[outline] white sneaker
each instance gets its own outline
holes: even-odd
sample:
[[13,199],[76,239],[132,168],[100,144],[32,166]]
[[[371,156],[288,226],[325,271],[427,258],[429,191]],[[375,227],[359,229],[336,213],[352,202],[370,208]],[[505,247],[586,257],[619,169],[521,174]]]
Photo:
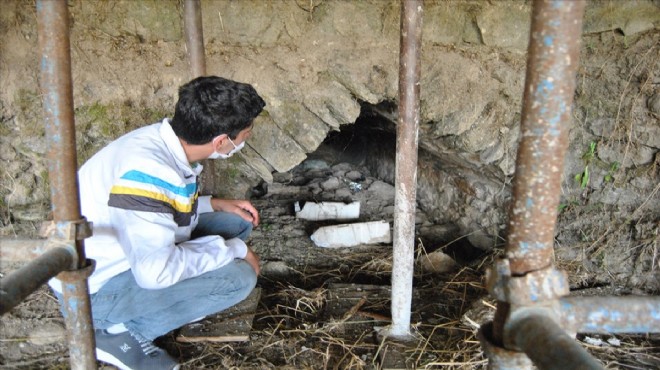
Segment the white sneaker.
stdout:
[[95,329],[96,347],[96,355],[98,360],[112,365],[124,370],[154,370],[158,369],[169,370],[178,370],[180,366],[167,352],[162,349],[157,347],[150,341],[137,334],[134,334],[129,331],[117,334],[110,334],[105,330]]

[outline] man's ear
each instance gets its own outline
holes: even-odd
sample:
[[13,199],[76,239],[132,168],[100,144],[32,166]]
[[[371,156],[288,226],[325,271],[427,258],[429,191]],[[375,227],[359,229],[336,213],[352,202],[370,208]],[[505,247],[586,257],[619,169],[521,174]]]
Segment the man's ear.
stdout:
[[214,150],[217,150],[225,144],[225,140],[226,141],[228,136],[226,134],[222,134],[220,135],[215,137],[212,141],[213,146]]

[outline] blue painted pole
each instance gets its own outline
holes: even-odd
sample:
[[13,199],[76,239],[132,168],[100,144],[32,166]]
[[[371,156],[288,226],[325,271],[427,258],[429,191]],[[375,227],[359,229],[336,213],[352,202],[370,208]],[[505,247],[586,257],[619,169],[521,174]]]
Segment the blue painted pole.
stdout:
[[87,278],[93,269],[93,263],[85,258],[84,245],[84,233],[80,232],[86,225],[81,215],[77,174],[77,159],[76,150],[69,31],[69,15],[66,0],[38,0],[37,5],[37,17],[39,48],[41,53],[41,85],[43,100],[44,117],[46,122],[46,137],[48,144],[48,166],[51,189],[51,200],[54,220],[59,224],[71,222],[74,232],[67,237],[75,245],[77,265],[71,270],[58,275],[63,281],[63,305],[68,334],[71,369],[96,369],[95,340],[91,318]]
[[585,1],[538,0],[533,3],[532,19],[521,123],[521,140],[518,148],[513,186],[513,202],[510,209],[506,248],[506,257],[509,261],[512,275],[518,276],[550,266],[553,262],[554,237],[565,155],[568,145],[568,131],[571,121],[571,109],[576,86],[576,78]]
[[565,297],[559,299],[559,307],[562,327],[576,333],[660,333],[660,296],[623,296],[619,297],[581,296]]

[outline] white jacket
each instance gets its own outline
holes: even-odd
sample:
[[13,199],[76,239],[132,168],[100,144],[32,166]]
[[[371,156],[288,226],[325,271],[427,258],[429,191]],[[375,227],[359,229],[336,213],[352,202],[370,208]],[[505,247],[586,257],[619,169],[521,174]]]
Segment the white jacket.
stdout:
[[[130,269],[139,285],[146,289],[160,289],[218,268],[237,258],[245,258],[248,246],[238,238],[226,240],[219,236],[207,236],[190,241],[190,236],[198,221],[198,213],[211,212],[210,197],[198,197],[198,176],[202,169],[200,164],[190,165],[178,137],[174,133],[167,119],[162,122],[147,126],[129,133],[111,143],[96,154],[83,165],[78,173],[82,214],[93,223],[93,236],[84,240],[86,257],[96,260],[96,268],[89,280],[90,293],[95,293],[112,277]],[[53,278],[49,283],[54,290],[61,292],[62,288],[59,280]]]

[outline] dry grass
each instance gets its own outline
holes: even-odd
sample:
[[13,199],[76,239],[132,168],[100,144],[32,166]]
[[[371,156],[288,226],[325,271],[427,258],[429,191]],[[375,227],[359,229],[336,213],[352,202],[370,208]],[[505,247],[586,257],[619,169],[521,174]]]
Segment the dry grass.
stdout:
[[[480,324],[490,319],[495,310],[495,302],[489,298],[482,286],[482,270],[491,264],[492,256],[488,256],[473,268],[465,267],[451,274],[416,275],[411,321],[414,340],[403,344],[385,340],[378,334],[378,330],[389,324],[390,300],[376,293],[359,298],[351,296],[343,311],[332,312],[333,302],[329,294],[332,289],[332,283],[315,285],[309,280],[310,289],[285,283],[265,289],[271,292],[262,300],[260,311],[257,315],[250,343],[228,345],[210,344],[193,348],[179,344],[175,344],[185,360],[185,368],[213,368],[217,366],[233,369],[381,369],[381,355],[396,346],[403,356],[407,368],[426,369],[483,369],[488,366],[475,333]],[[609,345],[598,347],[582,342],[588,350],[608,368],[640,369],[658,367],[659,335],[616,335],[622,344],[615,346]],[[340,282],[340,276],[357,278],[367,276],[380,278],[391,265],[391,259],[384,253],[373,255],[367,262],[359,263],[360,258],[355,257],[356,267],[342,272],[342,267],[332,271],[305,272],[327,282]],[[584,334],[577,339],[584,340]]]
[[[591,354],[605,364],[607,368],[630,369],[651,369],[660,367],[660,336],[656,335],[637,335],[597,336],[591,336],[599,339],[604,338],[606,343],[601,346],[591,345],[582,341],[582,343]],[[616,338],[620,343],[620,345],[612,345],[606,342],[608,338]],[[585,336],[581,334],[578,338],[583,340]]]
[[[404,344],[388,341],[379,336],[377,330],[389,324],[389,298],[376,293],[357,298],[353,295],[341,311],[333,311],[332,283],[316,285],[311,280],[308,287],[298,286],[292,282],[270,284],[262,287],[264,294],[253,325],[250,343],[178,343],[173,334],[160,339],[158,343],[180,358],[185,369],[381,369],[379,356],[398,345],[408,368],[427,369],[484,369],[488,365],[475,334],[479,325],[490,318],[495,310],[494,301],[488,297],[482,286],[481,270],[465,267],[451,274],[416,275],[411,321],[415,340]],[[583,345],[608,368],[638,369],[657,368],[660,364],[660,335],[616,335],[621,345],[614,346],[607,343],[608,336],[588,336],[603,339],[606,345],[596,346],[585,343],[585,335],[580,335]],[[51,294],[44,288],[22,305],[19,317],[37,319],[57,317],[56,304]],[[62,351],[48,352],[16,362],[3,363],[3,368],[13,369],[44,368],[63,368],[66,354]],[[316,278],[338,282],[339,271],[318,272]],[[373,270],[360,270],[361,266],[353,271],[354,277],[367,275]],[[10,338],[4,338],[1,346],[8,346]],[[386,256],[373,256],[375,261],[384,260]],[[50,311],[44,312],[42,307],[47,307]],[[368,267],[379,264],[362,264]]]

